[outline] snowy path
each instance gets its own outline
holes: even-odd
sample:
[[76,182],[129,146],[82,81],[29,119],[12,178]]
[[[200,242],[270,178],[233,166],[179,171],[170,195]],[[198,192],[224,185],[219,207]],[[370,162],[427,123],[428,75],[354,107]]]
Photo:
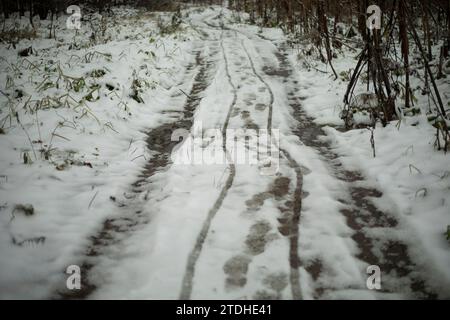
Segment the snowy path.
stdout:
[[[148,144],[154,154],[138,181],[130,188],[129,200],[120,204],[119,214],[106,221],[102,231],[94,237],[84,264],[84,289],[75,295],[63,293],[63,298],[227,299],[396,298],[414,297],[425,298],[450,294],[438,283],[428,282],[429,267],[424,261],[414,261],[410,258],[412,231],[403,227],[393,214],[377,207],[376,200],[382,193],[365,181],[357,171],[345,170],[329,142],[319,137],[326,135],[302,110],[302,92],[308,89],[298,79],[283,46],[249,30],[236,30],[224,25],[220,14],[208,12],[193,17],[191,22],[202,35],[202,41],[195,45],[196,63],[186,70],[186,81],[192,78],[192,87],[182,113],[174,121],[149,132]],[[171,164],[170,155],[175,143],[170,139],[173,132],[180,129],[196,130],[217,129],[221,137],[223,154],[230,158],[232,151],[226,148],[227,135],[230,129],[266,129],[270,132],[280,127],[280,159],[278,172],[274,175],[261,175],[261,167],[241,164],[187,165]],[[371,291],[366,288],[366,267],[374,264],[380,266],[383,273],[383,290]],[[220,137],[210,136],[211,142]]]

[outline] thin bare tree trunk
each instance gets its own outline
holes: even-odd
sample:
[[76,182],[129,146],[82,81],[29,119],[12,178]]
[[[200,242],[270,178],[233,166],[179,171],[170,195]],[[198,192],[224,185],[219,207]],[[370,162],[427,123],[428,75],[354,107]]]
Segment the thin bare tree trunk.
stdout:
[[403,6],[405,5],[403,1],[400,1],[398,6],[399,24],[399,31],[401,48],[401,52],[403,60],[404,65],[405,77],[405,108],[410,108],[410,86],[409,63],[409,44],[407,32],[406,14],[406,8]]

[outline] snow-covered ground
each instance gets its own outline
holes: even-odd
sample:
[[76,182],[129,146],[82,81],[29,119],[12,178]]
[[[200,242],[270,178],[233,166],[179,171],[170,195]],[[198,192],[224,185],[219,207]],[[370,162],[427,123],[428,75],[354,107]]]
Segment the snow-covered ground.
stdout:
[[[433,147],[435,130],[424,116],[409,117],[374,130],[376,158],[370,143],[370,130],[339,131],[342,96],[347,85],[345,78],[335,81],[327,74],[305,67],[297,49],[288,48],[282,31],[236,23],[236,14],[220,7],[194,8],[182,10],[183,24],[170,31],[172,14],[152,14],[124,8],[114,10],[115,17],[92,19],[98,22],[96,38],[91,37],[92,27],[84,23],[81,31],[67,30],[61,18],[55,39],[47,39],[46,21],[41,23],[37,39],[21,41],[15,49],[1,44],[0,119],[4,134],[0,134],[0,257],[0,298],[32,298],[71,297],[65,288],[68,265],[85,265],[82,282],[97,287],[82,298],[155,299],[215,299],[412,298],[428,292],[440,298],[450,298],[450,249],[444,233],[450,222],[450,191],[449,156]],[[219,163],[204,165],[172,163],[147,175],[144,166],[155,163],[161,143],[151,137],[166,123],[177,129],[181,128],[192,120],[191,134],[214,130],[206,142],[219,145],[217,153],[225,158],[221,145],[227,129],[270,129],[279,133],[280,160],[276,174],[262,174],[264,165]],[[365,245],[354,235],[362,233],[371,239],[372,253],[382,265],[400,261],[409,272],[399,275],[400,267],[382,271],[382,292],[366,288],[368,259],[360,258]],[[394,226],[353,228],[344,213],[352,201],[360,204],[363,212],[370,203],[396,221]],[[310,115],[309,129],[322,129],[327,134],[319,148],[298,133],[299,121]],[[351,69],[356,52],[344,51],[334,61],[338,73]],[[382,196],[355,197],[350,193],[358,187],[381,192]],[[365,176],[361,181],[349,182],[339,177],[345,170]],[[405,246],[406,252],[383,253],[388,242]],[[445,102],[449,101],[448,79],[439,80]],[[20,58],[17,52],[32,45],[34,53]],[[419,107],[425,111],[429,104],[419,96]],[[185,110],[195,105],[193,118]],[[187,142],[177,152],[186,152]],[[326,157],[334,153],[338,160]]]
[[[343,93],[347,89],[348,79],[342,79],[342,73],[354,68],[358,51],[352,52],[345,48],[333,62],[340,79],[335,81],[330,71],[327,75],[305,66],[296,49],[291,57],[299,70],[299,80],[304,98],[302,105],[315,122],[324,127],[327,137],[342,161],[345,167],[358,170],[367,178],[369,184],[383,191],[383,196],[376,200],[376,205],[382,210],[394,213],[399,222],[408,232],[399,231],[394,237],[405,239],[411,244],[408,252],[419,264],[432,266],[428,273],[432,283],[448,286],[450,279],[450,263],[449,244],[446,234],[450,219],[450,155],[436,149],[436,129],[428,119],[427,115],[436,113],[434,103],[421,93],[425,83],[417,76],[423,72],[423,68],[415,70],[411,79],[411,86],[413,90],[415,108],[421,110],[421,114],[404,116],[400,121],[394,121],[384,127],[378,122],[374,132],[375,154],[371,144],[371,131],[366,129],[356,129],[345,132],[335,129],[344,125],[340,117],[343,105]],[[436,81],[447,110],[450,103],[450,81],[448,77]],[[365,84],[360,83],[354,94],[366,92]],[[439,47],[435,46],[434,57],[438,60]],[[328,70],[323,63],[320,68]],[[443,297],[448,297],[448,292]]]
[[[55,39],[48,39],[47,21],[42,21],[37,38],[32,40],[22,40],[15,49],[4,44],[0,45],[1,57],[1,90],[9,96],[1,95],[1,124],[5,133],[0,136],[1,152],[0,170],[2,177],[0,188],[1,222],[0,297],[5,298],[21,297],[30,298],[48,298],[57,284],[64,280],[66,267],[77,262],[89,243],[89,236],[96,233],[103,221],[117,210],[117,206],[110,198],[123,194],[136,179],[150,155],[145,142],[147,130],[169,120],[172,115],[164,112],[182,107],[184,97],[179,90],[188,89],[192,81],[185,78],[185,67],[196,58],[192,53],[197,33],[186,25],[179,26],[185,31],[162,37],[159,33],[157,16],[125,8],[115,10],[115,17],[107,17],[107,29],[104,37],[99,30],[95,43],[91,36],[92,30],[86,19],[79,31],[66,29],[66,17],[60,17]],[[139,82],[143,104],[131,98],[133,81]],[[18,51],[31,46],[34,54],[23,58],[19,57]],[[26,215],[21,206],[33,206],[33,215]],[[182,101],[169,107],[169,99]],[[91,21],[99,23],[100,18],[94,16]],[[163,19],[170,20],[170,15],[162,15]],[[16,99],[19,90],[21,97]]]

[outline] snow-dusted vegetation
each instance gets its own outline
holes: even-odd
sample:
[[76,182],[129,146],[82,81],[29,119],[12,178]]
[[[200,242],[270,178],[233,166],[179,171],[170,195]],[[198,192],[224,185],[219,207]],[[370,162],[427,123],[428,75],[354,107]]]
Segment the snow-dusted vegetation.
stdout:
[[[378,11],[363,0],[331,1],[314,0],[302,1],[73,1],[2,1],[0,54],[0,298],[55,299],[85,298],[170,299],[450,299],[450,58],[450,5],[448,1],[383,1]],[[68,286],[68,266],[81,270],[81,288]],[[375,266],[381,271],[381,287],[371,288],[368,267]]]

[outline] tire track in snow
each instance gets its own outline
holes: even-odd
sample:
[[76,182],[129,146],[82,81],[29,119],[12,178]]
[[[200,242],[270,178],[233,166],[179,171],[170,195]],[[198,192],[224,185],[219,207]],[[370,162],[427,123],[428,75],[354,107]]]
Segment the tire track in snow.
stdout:
[[[294,193],[293,214],[289,222],[289,254],[290,276],[291,289],[293,298],[295,300],[301,299],[301,290],[299,273],[300,259],[298,251],[299,227],[301,215],[302,199],[303,175],[300,166],[290,154],[289,152],[279,146],[277,146],[289,163],[289,164],[296,174],[296,186]],[[241,40],[241,43],[247,56],[254,74],[266,87],[270,95],[269,111],[267,129],[269,133],[272,137],[272,123],[274,99],[274,95],[272,89],[268,84],[256,70],[254,62],[245,45],[244,40]],[[240,33],[243,35],[249,39],[244,33]]]
[[213,220],[216,215],[221,208],[224,201],[233,183],[236,173],[236,167],[231,161],[226,145],[227,141],[227,130],[232,113],[237,101],[237,90],[232,80],[229,68],[229,63],[226,54],[222,38],[221,43],[221,47],[225,64],[225,67],[228,80],[233,92],[233,100],[229,107],[228,113],[222,129],[223,149],[230,164],[229,169],[230,172],[227,180],[213,206],[208,213],[207,217],[197,238],[193,249],[189,255],[185,272],[183,279],[181,292],[180,295],[180,300],[189,300],[191,297],[193,286],[193,282],[195,274],[195,268],[203,248],[204,243],[207,236]]
[[125,194],[123,202],[114,198],[110,199],[118,204],[118,208],[123,208],[125,212],[117,217],[107,218],[98,232],[90,237],[90,243],[87,248],[85,256],[81,262],[81,279],[82,283],[81,290],[71,291],[62,290],[54,293],[56,299],[86,299],[98,288],[98,284],[89,277],[93,269],[98,266],[98,258],[106,254],[108,247],[116,245],[131,235],[141,226],[149,222],[149,216],[143,212],[143,203],[137,199],[142,193],[146,200],[150,192],[146,187],[150,178],[159,171],[170,166],[170,156],[173,149],[179,142],[172,140],[172,134],[175,130],[183,128],[188,130],[192,127],[194,113],[202,99],[201,94],[208,86],[208,72],[212,65],[212,61],[207,61],[202,57],[201,50],[197,50],[193,52],[196,56],[195,61],[186,68],[187,76],[194,68],[198,68],[189,94],[182,111],[177,111],[181,117],[174,122],[165,123],[158,127],[150,130],[147,134],[147,147],[155,153],[144,167],[141,173],[131,187],[129,193]]
[[[293,116],[298,122],[299,126],[294,132],[304,144],[314,149],[326,162],[332,174],[341,181],[347,184],[350,202],[343,200],[338,200],[348,207],[340,211],[347,220],[347,225],[355,232],[352,238],[360,249],[360,253],[353,257],[365,262],[369,265],[379,265],[386,279],[386,273],[394,273],[400,281],[407,280],[408,284],[400,284],[406,288],[399,287],[395,278],[393,283],[389,283],[384,280],[382,292],[389,293],[400,293],[407,294],[409,298],[411,294],[415,297],[431,299],[436,298],[435,288],[430,288],[426,282],[426,273],[422,265],[417,265],[409,255],[409,244],[401,240],[394,240],[387,238],[378,238],[370,234],[370,229],[383,228],[387,231],[394,231],[399,223],[391,213],[380,211],[370,198],[378,198],[382,197],[382,192],[372,187],[359,186],[358,182],[365,181],[364,177],[357,171],[348,170],[344,169],[338,155],[333,150],[329,142],[320,140],[319,136],[326,136],[324,130],[308,117],[301,105],[301,97],[296,97],[296,93],[292,90],[288,94],[291,100],[290,105],[294,112]],[[312,278],[317,282],[325,268],[320,260],[316,260],[311,264],[305,267],[306,271],[311,274]],[[285,80],[289,78],[292,68],[286,56],[280,53],[277,55]],[[314,298],[319,298],[329,291],[338,290],[342,288],[315,287]],[[375,254],[374,242],[383,241],[385,245],[379,254]],[[297,80],[291,79],[295,87]],[[286,48],[280,48],[281,52],[285,52]]]
[[[301,299],[301,289],[299,277],[299,272],[300,260],[298,252],[299,228],[300,219],[301,215],[303,176],[301,168],[289,152],[277,146],[288,162],[290,166],[296,173],[296,187],[294,193],[293,213],[289,223],[289,252],[290,280],[293,299],[297,300]],[[217,208],[217,202],[210,212],[197,239],[196,244],[188,260],[188,264],[183,282],[182,291],[180,295],[180,299],[189,299],[192,292],[192,286],[195,270],[195,265],[197,262],[213,219],[222,204],[225,197],[232,185],[232,180],[229,186],[228,180],[217,201],[221,204]],[[243,41],[241,41],[241,45],[247,56],[254,74],[267,89],[270,95],[269,112],[268,116],[267,129],[272,136],[272,123],[274,99],[274,95],[271,88],[268,84],[256,70],[254,63]],[[237,99],[237,89],[233,83],[229,69],[229,65],[222,42],[221,43],[222,49],[226,66],[226,71],[228,80],[234,91],[234,100],[229,110],[222,132],[226,138],[226,130]],[[232,29],[221,24],[221,26],[216,26],[206,21],[202,22],[212,29],[233,31],[241,34],[248,38],[249,37],[237,30]],[[224,144],[224,151],[226,152],[226,147]],[[225,144],[226,140],[224,137],[224,142]]]

